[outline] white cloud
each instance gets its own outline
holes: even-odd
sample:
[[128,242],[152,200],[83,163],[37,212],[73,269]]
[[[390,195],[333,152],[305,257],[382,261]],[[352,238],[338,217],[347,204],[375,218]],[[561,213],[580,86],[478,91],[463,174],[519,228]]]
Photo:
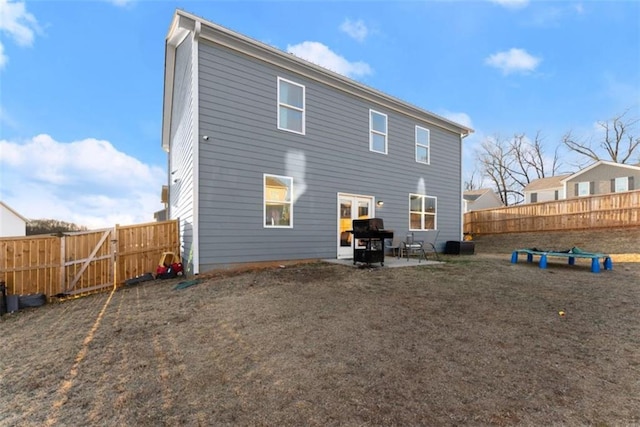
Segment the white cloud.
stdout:
[[446,110],[440,114],[447,119],[466,127],[473,129],[472,121],[469,115],[465,113],[461,112],[451,112]]
[[133,3],[135,1],[133,0],[108,0],[108,1],[116,6],[123,7],[128,6],[128,5]]
[[352,21],[347,19],[341,24],[340,29],[351,37],[360,42],[363,42],[369,33],[368,29],[362,20]]
[[0,163],[2,171],[2,186],[0,190],[0,199],[4,200],[27,218],[49,218],[72,222],[92,228],[110,227],[116,224],[128,224],[152,221],[154,212],[162,208],[160,201],[161,186],[166,182],[166,174],[160,167],[148,165],[116,149],[110,142],[91,138],[68,143],[55,141],[50,135],[42,134],[23,142],[0,140]]
[[490,0],[491,2],[510,9],[518,9],[526,7],[529,3],[529,0]]
[[485,63],[501,70],[505,75],[513,73],[527,73],[535,70],[542,60],[541,58],[533,56],[523,49],[512,48],[508,51],[499,52],[489,56],[485,59]]
[[[7,0],[0,0],[0,32],[8,34],[10,38],[14,40],[19,46],[32,46],[35,37],[35,33],[40,33],[41,30],[35,17],[26,10],[26,6],[24,2],[10,2]],[[4,67],[9,60],[5,53],[4,45],[0,41],[0,69]]]
[[4,54],[4,47],[0,41],[0,69],[4,68],[4,67],[8,61],[8,57]]
[[327,46],[318,42],[306,41],[296,45],[288,45],[286,51],[301,58],[348,77],[357,77],[371,74],[372,71],[369,65],[363,62],[350,62],[343,57],[330,50]]

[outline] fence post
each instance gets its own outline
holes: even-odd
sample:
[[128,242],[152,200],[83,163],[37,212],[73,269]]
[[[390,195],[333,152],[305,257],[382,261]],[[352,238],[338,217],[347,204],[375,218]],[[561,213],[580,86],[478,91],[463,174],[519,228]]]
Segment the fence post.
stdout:
[[58,293],[63,293],[66,288],[66,237],[64,234],[58,238],[60,239],[60,255],[59,276],[59,284]]
[[112,258],[111,267],[112,271],[113,285],[114,289],[116,288],[118,283],[117,278],[118,273],[117,262],[118,240],[118,232],[119,224],[116,224],[112,230],[111,243],[111,254]]

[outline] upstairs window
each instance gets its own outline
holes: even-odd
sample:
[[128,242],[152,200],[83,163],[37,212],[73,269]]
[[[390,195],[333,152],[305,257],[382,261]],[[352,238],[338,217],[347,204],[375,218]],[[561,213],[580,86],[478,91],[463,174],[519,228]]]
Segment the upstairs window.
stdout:
[[430,131],[426,129],[416,125],[415,130],[416,159],[416,162],[427,164],[430,164]]
[[293,213],[292,208],[293,178],[284,176],[272,175],[265,174],[264,177],[264,227],[267,228],[292,228],[292,217]]
[[387,115],[371,110],[370,111],[370,151],[387,154]]
[[305,86],[278,77],[278,129],[303,134],[305,133]]
[[410,194],[410,210],[409,214],[410,230],[425,230],[436,229],[437,221],[437,198],[423,195]]

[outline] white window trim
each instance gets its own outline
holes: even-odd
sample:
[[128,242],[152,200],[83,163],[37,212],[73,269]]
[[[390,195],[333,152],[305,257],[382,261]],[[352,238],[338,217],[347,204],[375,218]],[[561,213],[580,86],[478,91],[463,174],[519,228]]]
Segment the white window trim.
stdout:
[[[304,135],[306,131],[306,88],[304,85],[285,79],[281,77],[277,77],[277,129],[293,133]],[[292,85],[297,86],[302,88],[302,108],[301,108],[280,102],[280,94],[281,82],[285,82]],[[298,111],[302,113],[302,132],[286,128],[280,126],[280,113],[281,107],[289,109]]]
[[[265,173],[263,176],[263,211],[262,220],[263,228],[270,229],[279,228],[284,229],[293,228],[293,221],[294,217],[293,212],[293,204],[294,196],[293,198],[294,186],[294,178],[290,176],[285,176],[273,174],[269,174]],[[275,202],[289,204],[289,212],[290,218],[289,225],[266,225],[265,219],[267,216],[267,203],[268,201],[266,197],[266,181],[267,177],[282,178],[291,180],[291,192],[290,201],[286,202],[269,200],[271,202]]]
[[[408,217],[409,223],[409,231],[422,231],[433,230],[430,228],[424,228],[424,214],[432,215],[425,212],[424,203],[426,198],[434,199],[435,203],[434,223],[434,230],[437,229],[438,204],[437,197],[413,193],[409,193],[409,213]],[[422,201],[422,210],[419,212],[421,216],[421,228],[417,229],[415,228],[411,228],[411,213],[413,212],[418,213],[418,211],[411,211],[411,197],[413,196],[420,197]]]
[[[373,152],[386,155],[388,152],[388,116],[385,114],[372,109],[370,109],[369,112],[369,143],[370,151]],[[379,115],[384,116],[385,122],[385,128],[386,132],[382,133],[373,129],[373,121],[372,117],[374,113]],[[374,150],[373,145],[373,134],[384,136],[385,145],[384,152],[376,150]]]
[[[426,128],[415,125],[415,158],[416,162],[429,165],[430,163],[430,130]],[[418,133],[419,129],[426,131],[427,135],[427,145],[419,143],[418,138]],[[424,147],[427,151],[427,158],[426,162],[419,160],[418,153],[418,147]]]

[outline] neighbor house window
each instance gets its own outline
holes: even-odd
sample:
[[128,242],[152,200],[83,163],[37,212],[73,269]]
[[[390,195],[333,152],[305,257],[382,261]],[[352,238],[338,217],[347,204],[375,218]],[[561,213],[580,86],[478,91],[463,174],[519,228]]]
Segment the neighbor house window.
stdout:
[[538,201],[537,194],[538,193],[531,193],[530,198],[530,202],[532,203],[536,203]]
[[619,177],[614,179],[614,186],[613,191],[616,192],[624,192],[629,191],[629,178],[627,177]]
[[591,194],[593,194],[591,182],[580,182],[576,184],[576,195],[580,197],[587,196]]
[[377,153],[387,154],[387,115],[371,110],[370,111],[370,151],[379,152]]
[[416,162],[428,164],[430,163],[430,131],[426,129],[416,125],[415,130],[416,158]]
[[410,227],[411,230],[423,230],[436,229],[437,203],[437,198],[423,195],[410,194],[410,211],[409,215]]
[[264,174],[264,226],[271,228],[292,228],[292,206],[293,178],[284,176],[272,175]]
[[305,132],[305,86],[280,78],[278,78],[278,129],[304,134]]

